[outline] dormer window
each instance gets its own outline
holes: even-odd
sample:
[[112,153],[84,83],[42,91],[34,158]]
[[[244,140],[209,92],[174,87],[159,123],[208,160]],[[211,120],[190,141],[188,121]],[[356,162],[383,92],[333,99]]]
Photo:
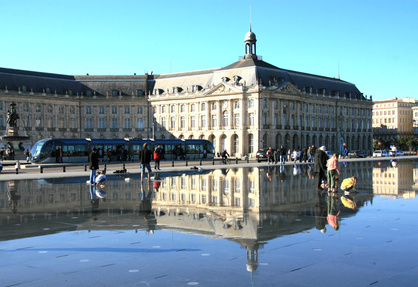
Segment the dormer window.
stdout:
[[144,95],[144,91],[142,90],[137,90],[136,93],[137,96],[143,96]]
[[118,90],[112,90],[112,96],[118,96],[119,92]]
[[27,88],[28,89],[26,85],[22,85],[21,90],[23,92],[27,92]]
[[192,88],[192,92],[197,92],[201,90],[203,88],[201,86],[197,85],[193,85]]
[[93,91],[90,90],[86,91],[86,96],[92,96],[92,92]]
[[220,78],[222,79],[222,82],[228,82],[230,79],[229,78],[224,76],[225,77]]
[[241,79],[241,77],[237,75],[234,75],[233,78],[234,83],[237,84],[238,84]]

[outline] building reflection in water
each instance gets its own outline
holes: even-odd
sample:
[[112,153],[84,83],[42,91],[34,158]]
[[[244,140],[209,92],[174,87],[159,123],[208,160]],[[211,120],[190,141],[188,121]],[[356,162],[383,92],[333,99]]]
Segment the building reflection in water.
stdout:
[[403,161],[399,162],[396,160],[374,162],[373,167],[373,192],[378,195],[385,196],[409,198],[414,198],[416,193],[418,180],[418,172],[417,163],[413,161]]
[[[157,230],[172,230],[231,240],[245,248],[247,259],[247,271],[257,270],[259,250],[271,239],[312,229],[325,233],[327,229],[327,196],[316,192],[314,186],[314,177],[311,165],[293,165],[219,170],[194,170],[184,173],[156,173],[151,183],[140,183],[139,177],[109,176],[106,186],[106,200],[100,199],[94,189],[87,185],[84,178],[53,180],[0,182],[1,240],[43,235],[64,231],[81,230],[142,230],[152,233]],[[343,165],[341,169],[341,178],[357,176],[358,182],[356,188],[359,192],[352,198],[356,201],[357,208],[351,209],[339,204],[338,221],[354,215],[366,204],[373,204],[373,194],[409,197],[415,196],[417,165],[411,161],[402,161],[395,167],[389,162],[363,161]]]

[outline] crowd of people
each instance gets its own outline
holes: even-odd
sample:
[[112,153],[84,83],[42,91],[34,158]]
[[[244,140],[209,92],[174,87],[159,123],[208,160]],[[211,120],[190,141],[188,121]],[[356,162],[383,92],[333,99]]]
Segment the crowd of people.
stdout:
[[315,151],[316,149],[314,145],[300,149],[301,148],[291,150],[291,149],[286,150],[282,144],[279,149],[273,149],[271,147],[266,151],[266,155],[268,164],[272,163],[276,164],[279,163],[284,165],[286,161],[303,162],[314,162]]

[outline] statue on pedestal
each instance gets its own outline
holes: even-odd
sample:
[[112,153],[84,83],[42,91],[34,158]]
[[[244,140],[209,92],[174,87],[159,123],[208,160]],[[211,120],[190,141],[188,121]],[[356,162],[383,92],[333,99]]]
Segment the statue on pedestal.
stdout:
[[19,116],[16,111],[16,103],[13,102],[10,104],[11,110],[8,110],[7,117],[7,122],[9,125],[9,127],[16,127],[17,125],[17,121],[19,118]]

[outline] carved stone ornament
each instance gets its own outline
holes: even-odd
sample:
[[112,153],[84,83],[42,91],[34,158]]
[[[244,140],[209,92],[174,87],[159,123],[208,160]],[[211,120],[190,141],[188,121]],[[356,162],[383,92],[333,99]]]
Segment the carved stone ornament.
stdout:
[[289,84],[288,84],[284,85],[285,86],[279,88],[278,91],[283,93],[290,94],[298,94],[297,90],[291,85]]

